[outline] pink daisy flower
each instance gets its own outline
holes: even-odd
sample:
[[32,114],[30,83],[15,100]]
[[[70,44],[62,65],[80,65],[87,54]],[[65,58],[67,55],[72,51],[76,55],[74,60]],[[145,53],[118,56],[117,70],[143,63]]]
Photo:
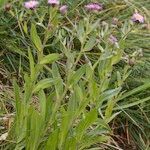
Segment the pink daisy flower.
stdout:
[[136,13],[138,12],[134,13],[132,17],[131,18],[131,19],[133,22],[144,23],[144,17],[138,13]]
[[59,3],[59,0],[48,0],[48,4],[53,5],[54,6],[59,5],[60,1]]
[[37,7],[39,3],[40,2],[33,0],[29,0],[31,1],[28,1],[24,3],[24,7],[28,9],[33,9]]
[[61,14],[66,14],[68,9],[68,6],[66,5],[64,5],[59,8],[61,9],[59,9]]
[[90,3],[86,5],[85,4],[85,8],[89,11],[101,11],[103,9],[102,4],[96,3]]

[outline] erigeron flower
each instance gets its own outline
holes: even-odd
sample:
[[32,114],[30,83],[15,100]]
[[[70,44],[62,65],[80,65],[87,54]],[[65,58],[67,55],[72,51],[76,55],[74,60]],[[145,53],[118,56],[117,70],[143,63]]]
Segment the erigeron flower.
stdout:
[[64,5],[59,8],[61,9],[59,9],[61,14],[66,14],[68,9],[68,6],[66,5]]
[[101,11],[103,9],[102,4],[98,3],[90,3],[86,5],[85,4],[85,9],[89,11]]
[[40,2],[33,0],[31,0],[24,3],[25,8],[29,9],[33,9],[37,7],[39,3]]
[[59,0],[48,0],[48,4],[53,5],[51,6],[55,6],[59,5],[60,1],[59,3]]
[[133,22],[144,23],[144,17],[138,13],[136,13],[138,12],[134,13],[132,17],[131,18],[131,19]]

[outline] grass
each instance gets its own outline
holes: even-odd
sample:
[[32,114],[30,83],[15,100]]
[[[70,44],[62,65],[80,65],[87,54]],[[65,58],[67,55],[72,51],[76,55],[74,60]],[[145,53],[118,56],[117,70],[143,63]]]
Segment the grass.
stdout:
[[[55,6],[54,8],[47,6],[46,1],[42,1],[39,7],[34,10],[27,10],[22,5],[23,1],[19,1],[12,0],[9,4],[5,1],[0,0],[0,12],[1,16],[0,23],[0,88],[0,103],[1,107],[0,114],[0,149],[20,149],[39,150],[48,149],[57,150],[108,149],[131,149],[148,150],[150,147],[150,136],[149,132],[150,114],[149,109],[150,101],[150,84],[149,75],[150,71],[149,50],[149,45],[150,33],[149,24],[150,18],[149,14],[150,2],[141,0],[119,1],[108,1],[102,0],[104,7],[102,11],[95,13],[88,12],[84,9],[84,5],[91,1],[80,0],[76,1],[62,1],[70,6],[67,15],[61,15]],[[145,24],[131,22],[131,16],[136,10],[145,17]],[[111,34],[119,40],[115,44],[111,43],[109,38]],[[113,20],[114,17],[120,19],[115,22]]]

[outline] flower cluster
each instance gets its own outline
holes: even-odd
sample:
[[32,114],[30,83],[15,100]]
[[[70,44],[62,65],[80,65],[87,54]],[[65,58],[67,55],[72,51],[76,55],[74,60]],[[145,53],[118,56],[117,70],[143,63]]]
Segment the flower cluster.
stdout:
[[[63,15],[65,15],[66,14],[68,10],[68,6],[66,5],[60,5],[60,1],[58,0],[48,0],[47,2],[50,6],[59,8],[60,13]],[[100,3],[90,3],[84,6],[84,7],[87,11],[92,12],[98,12],[102,10],[103,10],[103,5]],[[39,2],[36,0],[30,0],[26,2],[25,1],[24,6],[25,8],[33,10],[34,9],[39,5]],[[142,15],[137,12],[136,12],[132,15],[131,20],[132,21],[138,23],[144,23],[144,17]],[[110,35],[109,39],[108,37],[109,42],[113,45],[118,45],[118,41],[116,37],[112,35]],[[113,19],[113,24],[118,24],[118,19],[116,18]]]
[[[99,3],[90,3],[84,6],[87,11],[93,12],[97,12],[103,10],[103,5]],[[35,9],[39,4],[40,3],[36,0],[30,0],[24,3],[25,8],[30,9]],[[137,12],[133,14],[131,18],[132,21],[135,22],[140,23],[144,23],[144,17],[140,14]],[[60,1],[58,0],[48,0],[48,4],[54,7],[57,6],[61,5],[60,4]],[[59,7],[59,9],[60,13],[64,15],[65,14],[67,13],[68,7],[67,5],[63,5]]]

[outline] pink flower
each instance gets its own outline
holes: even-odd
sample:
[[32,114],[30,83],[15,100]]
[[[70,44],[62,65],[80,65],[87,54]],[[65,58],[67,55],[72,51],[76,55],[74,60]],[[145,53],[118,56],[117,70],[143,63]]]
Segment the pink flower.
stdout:
[[66,14],[67,12],[68,6],[66,5],[64,5],[59,8],[61,9],[59,9],[61,14]]
[[131,18],[131,19],[133,22],[144,23],[144,17],[138,13],[136,13],[138,12],[134,13],[132,17]]
[[89,11],[99,11],[103,9],[102,6],[102,4],[96,3],[90,3],[86,5],[85,4],[85,8]]
[[59,5],[60,1],[59,3],[59,0],[48,0],[48,4],[53,5],[54,6]]
[[30,0],[30,1],[24,3],[25,8],[29,9],[33,9],[37,7],[39,3],[39,2],[34,0]]
[[112,35],[110,35],[109,40],[111,43],[112,44],[116,44],[118,41],[116,37]]

